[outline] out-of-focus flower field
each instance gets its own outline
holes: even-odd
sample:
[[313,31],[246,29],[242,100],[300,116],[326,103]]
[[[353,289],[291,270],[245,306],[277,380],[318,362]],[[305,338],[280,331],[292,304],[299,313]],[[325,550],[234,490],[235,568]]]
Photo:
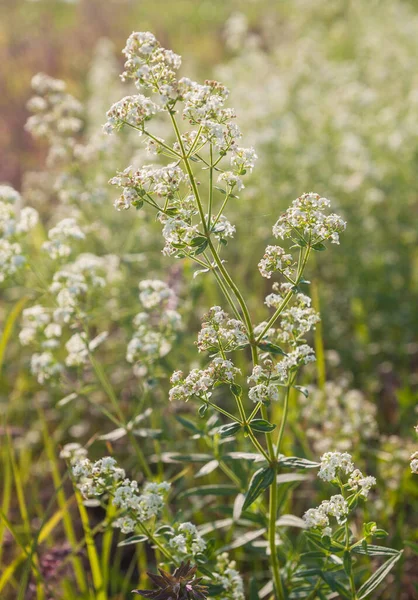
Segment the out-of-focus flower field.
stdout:
[[[196,564],[210,592],[200,591],[194,573],[185,575],[187,595],[144,596],[157,598],[418,598],[418,3],[406,0],[2,0],[0,4],[0,598],[122,600],[151,585],[145,571],[178,568],[182,560]],[[120,80],[126,58],[121,55],[131,31],[152,32],[163,46],[182,56],[180,75],[204,83],[214,92],[215,105],[201,118],[198,94],[188,79],[177,97],[187,103],[180,131],[170,129],[176,107],[157,85],[164,109],[148,100],[148,65],[139,77],[135,60]],[[305,240],[299,241],[299,264],[280,253],[274,268],[272,227],[294,199],[312,190],[340,216],[321,239],[319,235],[302,279]],[[275,398],[265,362],[261,380],[253,354],[275,361],[286,345],[285,360],[308,344],[314,348],[316,361],[299,352]],[[278,273],[294,286],[295,312],[284,313],[283,330],[273,344],[267,324],[288,290],[272,283]],[[218,136],[237,136],[222,112],[224,88],[210,82],[221,81],[229,90],[245,149],[234,150],[234,141],[224,150]],[[325,474],[327,452],[347,453],[361,470],[377,481],[357,476],[345,461],[335,467],[351,478],[345,483]],[[278,493],[267,502],[268,483],[249,501],[258,462],[266,457]],[[135,108],[120,105],[107,111],[124,96],[143,93],[139,127],[127,127]],[[326,481],[340,486],[341,494],[364,489],[351,504],[348,497],[347,510],[331,497]],[[345,526],[349,503],[351,532],[342,542],[327,527],[330,514]],[[138,529],[130,512],[129,498],[142,499]],[[193,199],[209,196],[208,215],[191,208]],[[385,560],[394,562],[381,580],[366,586]],[[215,263],[207,259],[208,239],[213,234]],[[311,562],[322,552],[324,577]],[[248,413],[259,403],[260,414],[243,417],[241,401]],[[178,370],[193,375],[194,393]],[[196,137],[186,135],[187,119],[197,128]],[[199,138],[210,144],[210,154],[202,156]],[[231,171],[221,162],[232,148]],[[269,434],[278,451],[273,468]],[[281,453],[300,462],[280,465]],[[240,416],[229,423],[237,399]],[[237,317],[228,323],[219,306]],[[296,465],[298,473],[281,472],[286,465]],[[191,219],[202,217],[203,235]],[[259,416],[258,429],[250,429],[252,416]],[[136,171],[151,162],[156,171]],[[191,195],[179,198],[182,184]],[[188,169],[203,168],[193,179]],[[319,481],[311,468],[320,465]],[[221,152],[214,168],[213,152]]]

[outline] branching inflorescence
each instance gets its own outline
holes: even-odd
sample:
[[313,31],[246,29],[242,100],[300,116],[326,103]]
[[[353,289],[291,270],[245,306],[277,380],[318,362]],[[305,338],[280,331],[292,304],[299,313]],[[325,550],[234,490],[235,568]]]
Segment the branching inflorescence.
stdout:
[[[220,415],[225,422],[209,430],[216,448],[220,440],[246,438],[253,446],[252,460],[259,467],[244,484],[225,463],[222,469],[238,487],[239,501],[234,507],[234,520],[250,509],[261,517],[272,579],[266,586],[280,600],[295,592],[295,597],[313,598],[344,589],[344,598],[365,598],[378,582],[373,577],[358,590],[355,570],[356,554],[384,553],[368,543],[369,537],[385,535],[374,523],[365,523],[362,537],[357,541],[348,523],[360,500],[365,500],[376,481],[355,468],[349,453],[326,451],[319,464],[283,454],[284,438],[293,389],[307,396],[310,391],[297,385],[298,371],[315,360],[315,354],[306,337],[321,319],[311,304],[305,272],[310,257],[327,249],[327,244],[338,244],[347,223],[338,215],[330,212],[330,201],[314,192],[301,194],[277,220],[271,233],[284,245],[268,244],[258,266],[262,278],[275,280],[264,302],[271,313],[262,323],[253,322],[244,294],[226,267],[225,248],[237,230],[225,213],[232,203],[238,203],[246,178],[253,170],[257,157],[254,148],[242,146],[234,110],[226,106],[229,91],[223,84],[208,79],[203,85],[178,75],[182,58],[170,50],[163,49],[152,33],[132,33],[124,50],[126,61],[122,81],[133,81],[139,93],[122,98],[108,110],[104,134],[114,134],[123,129],[135,130],[144,139],[148,154],[156,158],[153,164],[126,167],[109,181],[121,191],[114,203],[116,210],[141,209],[152,210],[162,227],[164,257],[184,259],[197,266],[194,275],[209,274],[218,285],[226,306],[212,306],[204,316],[196,343],[199,354],[208,357],[188,372],[174,370],[168,397],[177,404],[191,400],[199,403],[199,416]],[[136,590],[145,597],[206,598],[206,593],[223,599],[244,600],[244,584],[234,562],[222,551],[214,562],[209,542],[192,521],[179,522],[171,516],[168,500],[172,485],[153,475],[149,465],[143,469],[147,479],[140,490],[138,482],[130,479],[112,456],[91,463],[84,449],[73,443],[63,448],[62,457],[68,461],[74,482],[84,499],[95,498],[113,508],[113,526],[141,541],[148,540],[165,563],[176,569],[173,575],[161,570],[159,575],[150,576],[159,590]],[[86,234],[75,218],[66,218],[50,229],[43,249],[56,266],[49,289],[56,302],[48,306],[37,305],[23,311],[22,344],[38,344],[42,350],[32,356],[32,370],[40,383],[59,377],[64,368],[80,367],[92,359],[91,354],[106,338],[106,331],[89,340],[83,325],[88,305],[90,284],[105,290],[112,281],[112,259],[79,252]],[[147,279],[139,283],[140,312],[132,317],[133,331],[125,356],[139,378],[150,373],[152,366],[170,352],[182,327],[175,292],[161,280]],[[309,468],[320,466],[319,478],[337,487],[339,492],[306,512],[297,525],[304,528],[307,545],[316,549],[304,557],[309,568],[284,564],[279,514],[279,483],[283,468]],[[36,115],[29,121],[29,129],[50,139],[54,157],[75,153],[74,134],[80,130],[80,108],[56,81],[40,76],[34,83],[40,97],[31,103]],[[65,343],[66,357],[60,363],[55,352],[66,326],[76,330]],[[167,119],[173,133],[163,140],[152,128],[153,120]],[[248,373],[237,359],[238,351],[252,357]],[[400,552],[390,552],[391,567],[400,558]],[[416,456],[412,456],[411,469],[416,471]],[[201,570],[203,585],[194,575]],[[204,566],[209,560],[214,564],[211,570]],[[268,492],[267,510],[262,501]],[[210,468],[219,466],[218,456]]]

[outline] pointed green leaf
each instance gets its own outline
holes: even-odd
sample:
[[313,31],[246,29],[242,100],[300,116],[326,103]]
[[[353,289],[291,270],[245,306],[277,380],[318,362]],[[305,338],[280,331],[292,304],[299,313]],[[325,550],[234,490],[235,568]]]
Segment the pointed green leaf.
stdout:
[[260,495],[264,491],[272,484],[274,480],[275,472],[271,467],[264,467],[266,468],[259,469],[252,477],[243,507],[243,510],[246,510]]
[[370,593],[376,589],[400,558],[402,554],[402,550],[393,556],[380,567],[361,587],[358,591],[358,596],[359,600],[363,600],[365,598],[370,595]]
[[253,431],[260,432],[264,433],[273,431],[276,427],[276,425],[268,422],[267,420],[263,419],[253,419],[250,424],[250,426]]

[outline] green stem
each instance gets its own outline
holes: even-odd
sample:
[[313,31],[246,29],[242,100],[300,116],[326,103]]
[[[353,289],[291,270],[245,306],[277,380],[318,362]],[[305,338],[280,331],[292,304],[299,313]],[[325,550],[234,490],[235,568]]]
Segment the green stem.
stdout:
[[[349,575],[350,588],[352,596],[352,600],[358,600],[355,583],[353,571],[352,567],[350,562]],[[350,535],[348,521],[346,521],[345,526],[345,536],[346,546],[345,548],[346,552],[350,552]]]
[[[274,324],[289,302],[294,292],[291,289],[286,295],[283,300],[283,301],[269,320],[263,330],[260,334],[257,339],[257,343],[261,341],[264,336],[267,332]],[[295,287],[299,284],[302,278],[303,272],[307,262],[310,252],[310,247],[308,247],[306,251],[305,255],[303,259],[299,264],[297,276],[295,282]]]
[[289,402],[290,390],[294,380],[294,378],[289,381],[284,399],[283,412],[277,442],[276,457],[279,457],[280,453],[281,445],[283,439],[284,431],[287,419],[289,406]]
[[270,500],[269,523],[268,535],[269,541],[271,565],[273,575],[274,585],[277,597],[278,600],[283,600],[285,596],[283,585],[280,573],[280,568],[276,546],[276,525],[278,501],[278,488],[276,480],[277,466],[275,464],[275,479],[270,487]]

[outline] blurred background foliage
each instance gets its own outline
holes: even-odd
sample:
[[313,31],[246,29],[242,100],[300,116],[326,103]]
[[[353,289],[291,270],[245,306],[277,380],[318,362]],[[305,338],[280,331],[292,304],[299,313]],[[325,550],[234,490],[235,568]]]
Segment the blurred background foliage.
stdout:
[[[116,77],[123,63],[121,50],[131,30],[151,30],[160,42],[183,56],[183,73],[199,79],[218,78],[231,89],[231,106],[236,107],[245,145],[254,144],[260,159],[237,205],[228,209],[239,234],[226,250],[230,269],[248,292],[251,311],[260,320],[267,316],[261,300],[270,290],[255,268],[266,244],[272,242],[271,227],[281,210],[303,192],[313,190],[331,199],[334,207],[349,223],[340,246],[324,254],[310,272],[315,306],[321,310],[322,323],[314,338],[319,359],[317,371],[307,372],[305,384],[324,383],[325,378],[341,386],[326,395],[303,409],[302,421],[295,398],[291,422],[297,443],[287,440],[289,452],[300,444],[310,458],[319,452],[318,435],[309,437],[307,447],[300,442],[300,428],[316,430],[336,445],[342,429],[321,426],[337,422],[337,412],[342,409],[341,428],[347,418],[348,388],[359,388],[360,396],[350,397],[357,411],[377,418],[379,436],[363,444],[353,435],[351,451],[363,456],[371,473],[378,473],[380,499],[371,516],[390,530],[392,544],[401,548],[401,538],[414,539],[413,515],[417,512],[418,489],[408,473],[408,458],[414,447],[413,425],[417,423],[418,363],[418,31],[418,2],[398,0],[287,0],[62,0],[0,0],[0,180],[26,192],[28,172],[43,172],[47,148],[24,131],[32,75],[39,71],[67,81],[68,91],[85,104],[95,97],[89,125],[102,124],[109,102],[123,95]],[[45,431],[42,411],[27,406],[31,398],[40,398],[40,405],[46,406],[48,426],[55,433],[54,444],[88,437],[103,417],[91,407],[88,420],[83,407],[59,414],[52,409],[53,403],[29,376],[18,345],[12,338],[6,354],[1,388],[2,400],[10,393],[9,422],[25,442],[17,445],[22,486],[28,485],[36,469],[42,477],[33,485],[33,513],[39,521],[48,495],[43,463],[35,461],[39,451],[31,446],[30,433],[33,421],[37,423],[36,444]],[[137,281],[150,273],[166,280],[179,278],[168,259],[161,260],[158,227],[149,219],[142,234],[142,215],[134,225],[131,213],[115,216],[111,203],[115,192],[108,188],[106,205],[90,207],[85,214],[102,219],[106,234],[97,238],[95,252],[145,252],[152,249],[144,264],[131,266],[132,288],[124,290],[127,305],[135,302]],[[180,294],[189,304],[187,332],[179,353],[167,359],[166,372],[195,360],[193,342],[202,311],[220,299],[211,281],[193,277],[187,264],[181,275],[186,281]],[[415,574],[411,557],[406,557],[384,597],[412,598]],[[122,391],[121,404],[130,411],[130,398],[139,392],[125,365],[114,377]],[[173,430],[153,415],[153,427],[163,427],[163,448],[169,451]],[[18,296],[12,289],[0,308],[0,317],[3,324]],[[119,155],[120,163],[97,167],[109,176],[126,165],[126,152]],[[49,205],[43,207],[45,222],[55,222],[56,197],[52,194]],[[156,394],[156,401],[167,412],[176,412],[177,407],[166,408],[165,389]],[[111,373],[114,355],[103,353],[106,372]],[[116,90],[111,91],[103,56],[108,56],[109,71]],[[185,448],[192,450],[196,444],[179,435]],[[294,501],[307,503],[306,489]],[[99,56],[102,66],[92,75]],[[129,328],[127,313],[121,327]],[[103,37],[111,42],[104,52]],[[6,461],[10,450],[3,445]]]

